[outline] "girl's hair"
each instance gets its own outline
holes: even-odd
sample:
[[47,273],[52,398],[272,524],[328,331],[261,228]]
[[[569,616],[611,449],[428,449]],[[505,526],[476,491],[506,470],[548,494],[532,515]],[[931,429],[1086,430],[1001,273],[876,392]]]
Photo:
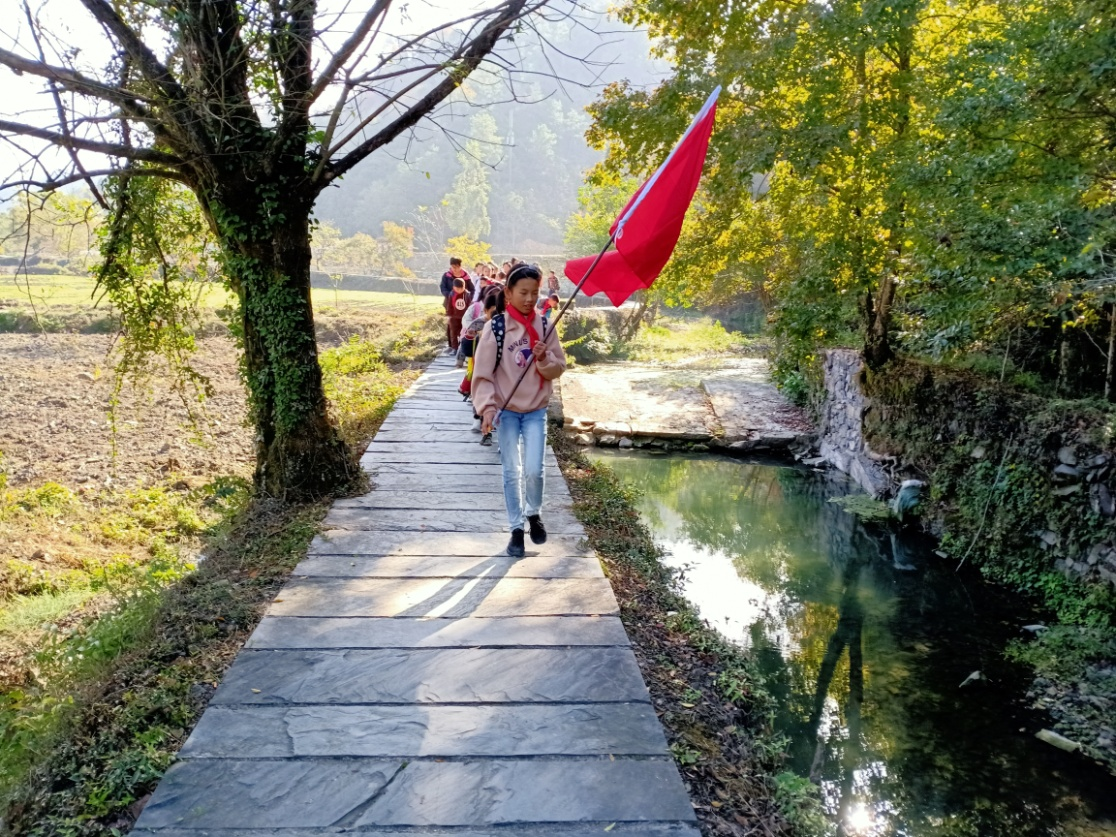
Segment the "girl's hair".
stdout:
[[495,285],[488,288],[483,296],[484,308],[486,311],[492,308],[496,309],[497,313],[503,313],[505,310],[505,302],[503,290]]
[[525,279],[533,279],[537,281],[541,281],[541,272],[537,265],[531,265],[524,263],[519,263],[508,273],[506,284],[509,289],[513,287],[519,281]]

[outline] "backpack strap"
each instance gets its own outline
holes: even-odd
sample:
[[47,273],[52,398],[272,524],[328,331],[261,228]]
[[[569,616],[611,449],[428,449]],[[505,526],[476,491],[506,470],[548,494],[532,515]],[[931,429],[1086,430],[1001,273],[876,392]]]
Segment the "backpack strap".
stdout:
[[505,315],[502,313],[496,313],[491,320],[491,328],[497,344],[497,353],[493,371],[499,368],[503,352],[506,330]]
[[[491,326],[497,345],[497,354],[494,366],[494,372],[499,367],[502,356],[506,331],[505,315],[501,312],[493,316],[490,322]],[[542,321],[542,339],[544,343],[547,338],[548,323],[545,317]]]

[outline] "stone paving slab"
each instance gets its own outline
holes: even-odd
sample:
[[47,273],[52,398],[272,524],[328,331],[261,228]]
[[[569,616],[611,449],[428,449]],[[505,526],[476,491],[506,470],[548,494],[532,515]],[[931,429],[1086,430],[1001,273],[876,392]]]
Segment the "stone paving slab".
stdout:
[[604,577],[571,579],[505,578],[496,576],[477,578],[319,578],[290,581],[270,606],[268,614],[278,616],[357,616],[417,618],[422,617],[468,617],[583,615],[613,615],[619,611],[609,583]]
[[193,731],[181,752],[184,758],[237,758],[250,751],[259,759],[302,756],[441,757],[591,755],[661,755],[667,744],[658,718],[649,704],[547,704],[503,706],[410,706],[214,707]]
[[531,648],[384,650],[245,650],[237,657],[210,704],[393,704],[567,702],[616,702],[649,701],[649,697],[632,653],[626,648]]
[[[358,832],[359,837],[601,837],[606,833],[611,837],[700,837],[700,833],[695,827],[678,823],[593,823],[585,825],[575,823],[553,824],[516,824],[514,831],[502,826],[480,829],[473,827],[444,830],[432,830],[425,827],[393,828],[389,831],[365,828]],[[279,831],[255,829],[182,829],[172,828],[132,830],[129,837],[274,837],[278,834],[284,837],[331,837],[341,835],[353,836],[355,832],[349,829],[320,828],[306,829],[296,828]]]
[[[491,492],[493,484],[502,490],[502,468],[498,461],[486,463],[389,462],[381,460],[374,461],[364,458],[361,463],[365,470],[374,478],[380,475],[389,476],[399,474],[405,474],[415,477],[411,484],[418,485],[457,489],[482,478],[487,478],[486,491]],[[547,479],[557,482],[562,476],[556,464],[544,463],[544,473]]]
[[455,427],[462,435],[469,433],[475,435],[470,429],[474,421],[472,411],[466,403],[463,411],[453,412],[446,410],[433,411],[429,410],[417,410],[413,407],[400,407],[400,412],[389,415],[380,426],[384,430],[413,430],[428,424],[435,424],[447,427]]
[[277,829],[318,827],[514,825],[520,823],[675,821],[693,818],[692,810],[672,761],[665,759],[588,759],[474,760],[459,762],[305,758],[277,760],[219,759],[186,760],[171,767],[161,785],[162,792],[145,809],[143,827],[243,828],[268,827]]
[[[336,500],[336,507],[342,508],[353,507],[373,509],[412,509],[429,508],[445,510],[469,511],[499,509],[504,507],[504,493],[474,493],[464,494],[453,491],[447,491],[432,486],[430,491],[391,491],[375,490],[361,496]],[[566,491],[548,491],[545,496],[546,509],[572,511],[572,500]]]
[[375,490],[336,504],[326,519],[333,528],[316,538],[227,673],[187,744],[149,802],[132,833],[141,837],[302,837],[358,833],[368,837],[581,837],[608,832],[629,837],[697,837],[695,818],[620,621],[614,595],[571,510],[571,498],[551,452],[546,457],[548,541],[517,561],[509,558],[498,451],[478,446],[470,408],[453,393],[462,375],[445,356],[435,361],[388,418],[363,460]]
[[[326,526],[356,530],[495,533],[508,532],[508,519],[505,510],[478,512],[454,511],[437,511],[371,510],[359,508],[334,507],[327,515],[324,522]],[[579,534],[583,531],[578,521],[570,513],[548,512],[544,510],[544,519],[548,533],[559,535]]]
[[[470,431],[466,434],[461,434],[460,438],[428,442],[395,442],[375,440],[368,445],[365,453],[396,453],[413,451],[428,454],[442,454],[452,456],[460,455],[462,452],[489,455],[499,461],[497,445],[483,446],[479,444],[480,436]],[[544,454],[544,461],[556,461],[555,455],[548,449]]]
[[[496,475],[488,483],[490,492],[502,493],[502,468],[496,446],[482,448],[478,445],[458,445],[455,452],[434,450],[436,443],[398,444],[393,449],[371,449],[362,456],[361,464],[368,467],[403,465],[418,469],[424,466],[435,466],[442,470],[438,472],[447,475],[459,470],[460,466],[488,467],[487,475]],[[544,461],[544,474],[557,478],[559,471],[557,460],[549,455]],[[433,486],[451,492],[458,481],[452,479]]]
[[456,424],[433,422],[411,425],[404,423],[394,423],[389,426],[382,426],[377,436],[379,440],[387,442],[427,441],[444,441],[464,435],[466,441],[479,442],[480,437],[479,432],[472,432],[472,418],[463,420]]
[[[470,494],[491,494],[494,487],[498,488],[502,487],[502,478],[498,467],[485,473],[471,473],[463,474],[450,472],[446,472],[438,475],[430,474],[398,473],[382,470],[375,470],[369,473],[373,488],[388,491],[409,491],[426,486],[435,489],[450,485],[454,492],[465,495]],[[564,484],[558,481],[558,477],[548,470],[545,474],[547,504],[553,498],[560,498],[569,496]],[[503,508],[502,498],[496,507]],[[470,468],[475,466],[458,466]]]
[[[394,555],[465,557],[487,558],[506,557],[506,535],[502,531],[498,537],[491,534],[461,533],[456,535],[436,532],[392,531],[327,530],[312,540],[309,555],[364,555],[369,556]],[[547,543],[540,545],[526,543],[526,557],[594,556],[582,533],[571,535],[549,535]]]
[[444,446],[435,443],[418,445],[404,444],[397,444],[390,447],[370,447],[361,458],[362,464],[393,463],[446,465],[455,464],[490,465],[500,466],[499,454],[495,446],[483,447],[478,444],[465,445],[459,444]]
[[248,641],[247,647],[260,649],[419,648],[527,647],[534,646],[626,646],[629,641],[618,617],[594,616],[406,619],[366,617],[282,617],[268,616],[263,619]]
[[401,769],[399,760],[224,760],[190,760],[179,761],[168,770],[136,825],[145,828],[175,826],[193,828],[286,828],[351,825],[361,814],[369,798],[382,791]]
[[[499,453],[495,445],[484,447],[477,444],[458,444],[443,446],[433,443],[412,445],[397,444],[390,446],[370,447],[361,458],[361,465],[374,465],[380,463],[390,463],[448,465],[456,464],[477,465],[494,465],[497,473],[502,474]],[[557,461],[551,456],[544,458],[544,467],[557,470]]]
[[[447,417],[451,415],[462,418],[471,419],[472,413],[471,404],[465,401],[455,387],[426,391],[420,394],[407,395],[397,400],[396,404],[403,410],[427,410],[436,411]],[[457,408],[452,410],[443,409],[448,405]]]
[[471,426],[473,419],[469,405],[463,404],[464,410],[459,412],[444,410],[423,409],[413,406],[406,405],[395,408],[398,412],[393,411],[391,422],[385,421],[385,426],[395,428],[401,427],[417,426],[427,423],[441,423],[460,424],[463,430]]
[[511,578],[602,578],[600,562],[594,557],[566,556],[533,556],[515,559],[505,555],[479,559],[471,556],[401,556],[397,555],[376,557],[341,555],[307,557],[293,571],[293,577],[376,578],[480,578],[488,576]]
[[460,379],[455,378],[453,382],[441,383],[420,389],[410,391],[398,400],[401,401],[435,401],[455,403],[465,403],[465,399],[459,392]]
[[473,423],[471,419],[455,425],[439,422],[425,422],[414,425],[395,424],[387,427],[382,426],[378,435],[382,435],[385,442],[402,443],[410,441],[422,442],[429,441],[444,441],[455,438],[465,444],[479,444],[481,433],[472,430]]
[[[421,466],[411,466],[403,471],[396,471],[394,464],[364,465],[374,490],[383,490],[389,492],[427,489],[433,491],[450,488],[457,494],[489,494],[502,491],[502,473],[499,465],[445,465],[440,472],[418,470]],[[547,497],[551,496],[550,489],[555,488],[554,497],[567,497],[568,493],[557,469],[548,468],[544,470]],[[503,508],[502,500],[496,507]]]
[[415,762],[402,772],[355,825],[467,826],[477,824],[513,824],[521,822],[680,820],[693,816],[691,804],[682,786],[671,758],[651,760],[513,760],[435,763]]
[[[430,451],[433,449],[422,446],[431,445],[444,446],[453,445],[471,452],[475,448],[486,449],[479,444],[481,437],[480,431],[454,429],[440,434],[428,433],[417,436],[404,427],[381,432],[384,438],[377,438],[377,442],[368,449],[372,451],[392,452],[393,446],[402,445],[414,446],[420,451]],[[498,448],[494,444],[491,448]]]

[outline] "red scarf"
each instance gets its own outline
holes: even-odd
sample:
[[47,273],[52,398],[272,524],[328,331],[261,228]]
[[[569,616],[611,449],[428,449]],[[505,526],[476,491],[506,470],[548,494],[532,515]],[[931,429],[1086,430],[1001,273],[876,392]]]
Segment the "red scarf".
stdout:
[[[529,348],[533,354],[533,349],[540,339],[538,333],[533,324],[534,316],[533,310],[530,318],[520,312],[513,306],[509,305],[506,310],[512,319],[524,325],[528,335],[529,341]],[[535,367],[540,379],[540,387],[543,380],[542,373],[538,371],[538,367],[536,362]]]

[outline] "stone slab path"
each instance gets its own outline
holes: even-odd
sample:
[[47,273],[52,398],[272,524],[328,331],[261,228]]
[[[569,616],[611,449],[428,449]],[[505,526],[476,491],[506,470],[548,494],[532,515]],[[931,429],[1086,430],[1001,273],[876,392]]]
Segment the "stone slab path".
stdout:
[[503,553],[507,538],[498,451],[478,446],[470,409],[455,393],[462,372],[439,358],[399,402],[362,460],[375,486],[367,495],[335,502],[326,525],[241,652],[132,832],[137,837],[303,837],[338,834],[480,837],[619,834],[652,837],[698,837],[693,811],[621,623],[615,598],[572,510],[569,492],[549,449],[546,461],[548,542],[515,561]]
[[808,442],[814,431],[805,413],[790,402],[769,380],[766,359],[736,358],[677,365],[671,368],[628,363],[598,364],[570,369],[560,381],[566,427],[580,444],[618,446],[624,438],[638,448],[651,440],[696,443],[742,451],[781,451]]

